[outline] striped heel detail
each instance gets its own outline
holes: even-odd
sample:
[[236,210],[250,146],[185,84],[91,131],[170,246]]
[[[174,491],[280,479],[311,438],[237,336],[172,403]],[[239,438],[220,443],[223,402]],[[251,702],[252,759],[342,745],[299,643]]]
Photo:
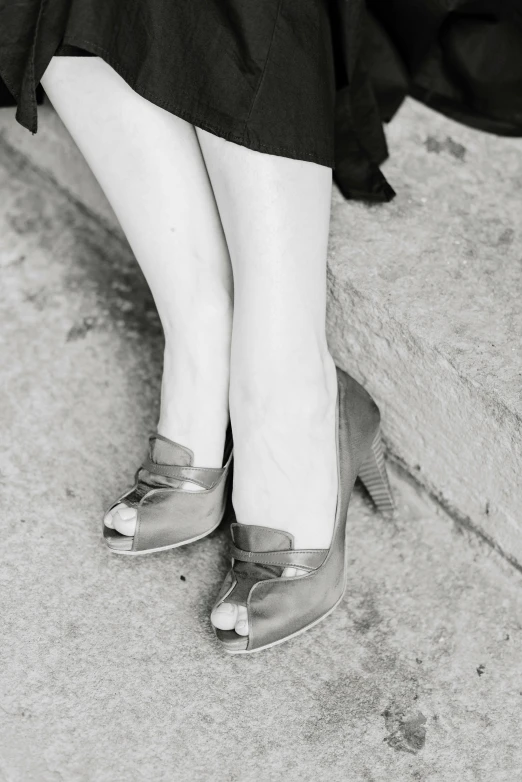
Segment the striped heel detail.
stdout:
[[358,476],[368,492],[379,511],[384,515],[391,518],[395,515],[396,509],[387,474],[384,458],[384,451],[380,429],[379,428],[373,441],[369,454],[361,466],[359,472]]

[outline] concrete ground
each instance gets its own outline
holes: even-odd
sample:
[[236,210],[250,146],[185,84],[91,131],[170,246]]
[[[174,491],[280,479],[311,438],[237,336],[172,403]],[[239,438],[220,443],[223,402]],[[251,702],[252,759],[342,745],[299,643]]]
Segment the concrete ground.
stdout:
[[190,547],[136,559],[110,556],[100,539],[102,509],[130,482],[156,420],[162,347],[159,325],[149,294],[126,243],[0,140],[0,354],[1,358],[0,415],[0,518],[2,524],[0,714],[0,780],[7,782],[177,782],[253,782],[330,780],[334,782],[505,782],[520,778],[522,759],[520,732],[522,697],[522,576],[475,537],[466,533],[397,471],[391,475],[400,511],[396,524],[384,523],[358,491],[350,508],[349,583],[343,603],[323,624],[288,644],[249,657],[227,657],[218,649],[208,622],[209,609],[227,566],[225,529]]

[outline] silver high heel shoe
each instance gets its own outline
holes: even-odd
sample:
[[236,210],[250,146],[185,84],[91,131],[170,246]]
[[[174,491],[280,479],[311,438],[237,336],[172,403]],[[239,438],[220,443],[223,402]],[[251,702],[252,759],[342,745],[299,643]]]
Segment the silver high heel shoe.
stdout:
[[[348,507],[355,480],[359,476],[379,509],[387,515],[393,515],[395,507],[385,468],[380,428],[380,413],[374,401],[361,385],[342,370],[337,368],[338,393],[336,406],[337,440],[338,493],[335,523],[330,549],[296,550],[293,544],[293,535],[273,528],[237,523],[232,524],[232,566],[226,578],[214,608],[224,602],[247,606],[249,636],[238,635],[234,630],[213,629],[225,652],[243,654],[262,650],[283,642],[311,628],[331,613],[342,599],[346,584],[346,526]],[[297,568],[305,574],[289,577],[282,577],[285,568]]]
[[228,426],[224,450],[223,464],[221,468],[193,467],[194,454],[191,450],[158,434],[151,436],[148,456],[136,474],[135,485],[110,506],[105,515],[115,508],[121,502],[137,511],[135,536],[126,536],[103,524],[103,536],[106,544],[111,551],[118,554],[135,555],[155,552],[177,547],[196,541],[208,535],[218,527],[223,518],[229,501],[231,466],[233,455],[232,429]]

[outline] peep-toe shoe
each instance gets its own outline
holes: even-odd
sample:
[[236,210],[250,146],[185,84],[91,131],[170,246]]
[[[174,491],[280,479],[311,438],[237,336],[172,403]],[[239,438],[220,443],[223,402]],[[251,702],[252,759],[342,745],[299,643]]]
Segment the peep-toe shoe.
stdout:
[[224,450],[223,464],[222,468],[193,467],[194,455],[190,449],[158,434],[149,437],[149,454],[137,472],[133,488],[119,497],[107,510],[106,515],[121,503],[137,510],[135,535],[129,536],[123,535],[113,528],[103,525],[103,537],[108,548],[116,554],[137,555],[160,551],[185,545],[205,537],[218,527],[230,502],[230,481],[233,452],[232,432],[228,426]]
[[[224,602],[246,606],[248,618],[248,636],[239,635],[233,630],[214,629],[218,640],[227,652],[235,654],[256,652],[283,642],[311,628],[331,613],[342,599],[346,585],[346,531],[348,504],[358,475],[378,508],[387,515],[394,514],[394,503],[385,467],[380,428],[380,414],[376,403],[362,386],[345,372],[338,368],[336,409],[338,492],[334,530],[330,549],[295,550],[292,535],[284,531],[267,527],[237,523],[231,524],[232,544],[232,564],[214,607]],[[297,568],[301,574],[288,577],[283,576],[284,568]]]

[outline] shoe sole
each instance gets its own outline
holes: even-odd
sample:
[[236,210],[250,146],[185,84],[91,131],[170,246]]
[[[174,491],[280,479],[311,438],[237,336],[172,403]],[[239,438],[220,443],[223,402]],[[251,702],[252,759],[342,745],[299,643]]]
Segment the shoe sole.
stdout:
[[219,527],[222,521],[222,518],[213,528],[200,535],[194,537],[177,543],[152,549],[140,550],[136,551],[130,550],[127,551],[123,550],[118,550],[109,546],[106,542],[106,548],[112,553],[127,556],[138,556],[172,549],[186,545],[200,540],[209,535]]
[[222,647],[227,653],[232,655],[247,654],[253,654],[276,646],[292,639],[302,634],[315,626],[325,619],[336,609],[343,599],[346,587],[345,587],[341,596],[335,604],[323,615],[311,623],[292,634],[260,647],[253,649],[238,650],[234,651],[227,649],[223,643]]

